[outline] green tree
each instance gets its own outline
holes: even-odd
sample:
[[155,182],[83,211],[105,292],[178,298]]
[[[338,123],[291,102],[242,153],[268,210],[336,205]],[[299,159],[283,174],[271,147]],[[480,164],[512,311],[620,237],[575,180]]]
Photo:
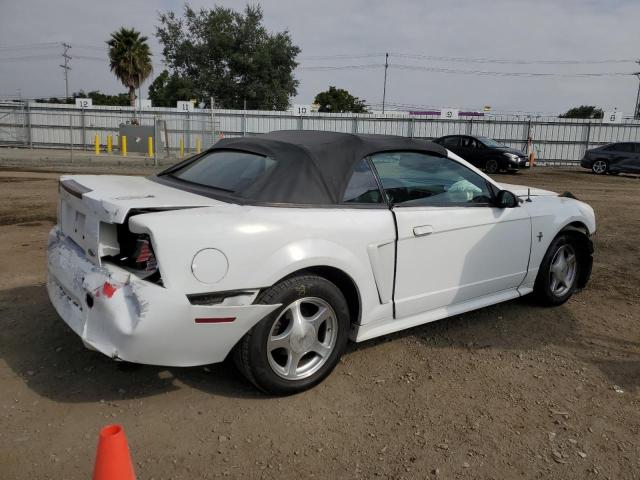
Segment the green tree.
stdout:
[[160,13],[156,34],[162,45],[165,62],[179,78],[191,80],[195,97],[206,102],[212,95],[216,100],[217,104],[224,108],[242,108],[245,99],[249,108],[285,110],[289,105],[289,99],[297,93],[298,82],[292,74],[297,65],[295,59],[301,49],[293,44],[289,31],[270,33],[263,24],[263,13],[259,6],[247,6],[242,13],[220,6],[196,11],[186,4],[183,17],[178,17],[174,12]]
[[334,86],[330,86],[328,90],[318,93],[315,98],[314,103],[319,104],[319,112],[344,113],[348,112],[355,113],[366,113],[367,111],[365,101],[358,98],[350,94],[347,90],[337,88]]
[[130,105],[129,97],[128,93],[122,93],[114,95],[104,94],[98,90],[91,91],[86,93],[82,90],[76,92],[75,91],[69,99],[53,97],[47,99],[45,98],[36,99],[36,102],[40,103],[75,104],[75,98],[91,98],[94,105],[102,106],[106,105],[111,106],[126,106]]
[[163,107],[175,107],[178,100],[189,100],[196,97],[192,81],[181,77],[177,73],[169,74],[168,70],[163,70],[161,74],[156,77],[149,87],[148,95],[154,106]]
[[589,105],[582,105],[578,107],[573,107],[563,114],[559,115],[559,118],[565,118],[588,119],[601,119],[603,116],[603,110],[595,106]]
[[135,91],[146,78],[152,73],[151,52],[147,42],[148,38],[132,28],[121,27],[118,31],[112,33],[110,39],[106,42],[109,48],[108,54],[111,70],[128,90],[130,105],[134,108],[136,98]]

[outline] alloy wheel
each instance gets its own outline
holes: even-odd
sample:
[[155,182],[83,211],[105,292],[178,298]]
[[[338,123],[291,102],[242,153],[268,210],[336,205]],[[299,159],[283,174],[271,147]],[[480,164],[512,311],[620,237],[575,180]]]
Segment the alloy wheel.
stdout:
[[597,160],[593,163],[592,167],[592,171],[597,174],[602,174],[606,173],[607,169],[607,162],[603,160]]
[[267,354],[269,365],[277,375],[287,380],[298,380],[311,376],[316,372],[326,363],[334,349],[338,333],[338,323],[336,315],[331,306],[325,300],[315,297],[306,297],[295,301],[286,306],[272,325],[267,341]]
[[558,248],[552,260],[549,273],[550,277],[549,287],[553,295],[557,297],[561,297],[571,290],[576,279],[577,267],[577,260],[576,253],[572,245],[568,244],[564,244]]
[[487,173],[492,174],[497,173],[497,172],[499,168],[498,163],[496,160],[492,159],[486,162],[485,169]]

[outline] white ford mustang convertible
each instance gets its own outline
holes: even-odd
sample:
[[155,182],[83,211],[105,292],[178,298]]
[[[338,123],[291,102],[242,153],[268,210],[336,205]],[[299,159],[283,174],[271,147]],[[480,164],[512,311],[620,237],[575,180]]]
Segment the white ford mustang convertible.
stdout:
[[58,223],[50,234],[48,249],[48,293],[57,312],[87,346],[120,361],[170,366],[190,366],[221,362],[231,353],[241,372],[261,390],[275,394],[295,393],[319,383],[336,365],[349,339],[357,342],[533,293],[546,305],[559,305],[587,283],[591,272],[595,218],[592,208],[571,195],[498,183],[440,145],[414,138],[305,131],[281,131],[260,136],[221,140],[212,148],[151,177],[77,175],[61,177]]

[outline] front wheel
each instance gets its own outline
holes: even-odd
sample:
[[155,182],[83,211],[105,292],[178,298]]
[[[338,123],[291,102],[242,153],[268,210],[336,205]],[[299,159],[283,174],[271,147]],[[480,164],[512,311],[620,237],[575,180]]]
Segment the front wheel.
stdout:
[[347,303],[342,293],[334,284],[323,278],[313,275],[302,275],[287,279],[268,289],[259,296],[257,303],[268,304],[280,304],[284,305],[262,320],[239,342],[234,351],[234,360],[241,373],[258,388],[270,394],[284,395],[296,393],[312,387],[322,381],[336,366],[346,346],[350,321]]
[[604,160],[595,160],[592,165],[592,169],[593,173],[600,175],[604,174],[606,173],[608,169],[608,165],[606,161]]
[[485,169],[486,173],[490,174],[494,174],[498,172],[499,168],[498,162],[494,159],[491,159],[487,161],[485,165]]
[[559,305],[567,301],[576,289],[579,276],[580,265],[576,245],[570,236],[561,233],[550,245],[541,263],[534,289],[534,293],[543,304],[553,306]]

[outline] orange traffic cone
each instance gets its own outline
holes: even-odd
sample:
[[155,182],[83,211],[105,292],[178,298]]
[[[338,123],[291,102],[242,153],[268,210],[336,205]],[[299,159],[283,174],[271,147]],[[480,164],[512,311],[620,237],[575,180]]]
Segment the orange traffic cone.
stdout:
[[99,436],[95,465],[93,475],[93,480],[135,480],[135,476],[126,437],[123,428],[119,425],[107,425],[101,429]]

